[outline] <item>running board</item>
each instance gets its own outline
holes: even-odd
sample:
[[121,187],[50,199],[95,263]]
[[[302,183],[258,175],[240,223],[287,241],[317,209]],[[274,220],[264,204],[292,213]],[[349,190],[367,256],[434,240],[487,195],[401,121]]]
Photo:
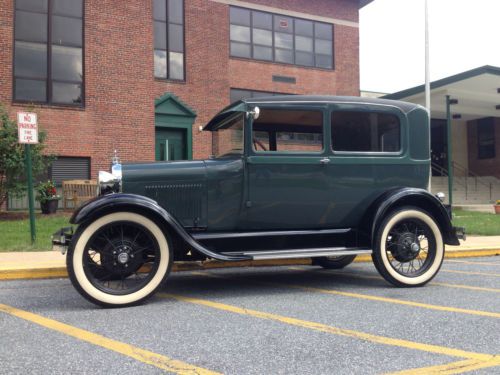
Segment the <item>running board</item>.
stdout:
[[371,254],[373,250],[366,248],[333,247],[335,248],[321,248],[299,249],[272,250],[256,251],[232,252],[226,252],[220,253],[226,256],[244,256],[249,257],[253,260],[276,259],[284,259],[301,258],[314,257],[337,256],[355,255],[366,254]]

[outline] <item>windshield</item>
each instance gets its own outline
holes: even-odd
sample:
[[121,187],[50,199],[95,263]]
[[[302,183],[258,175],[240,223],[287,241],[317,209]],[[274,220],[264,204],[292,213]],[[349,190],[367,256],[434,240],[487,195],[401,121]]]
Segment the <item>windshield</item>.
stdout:
[[216,158],[231,154],[243,154],[243,149],[244,117],[245,113],[238,113],[228,119],[223,119],[224,123],[217,130],[212,132],[213,136],[213,152]]

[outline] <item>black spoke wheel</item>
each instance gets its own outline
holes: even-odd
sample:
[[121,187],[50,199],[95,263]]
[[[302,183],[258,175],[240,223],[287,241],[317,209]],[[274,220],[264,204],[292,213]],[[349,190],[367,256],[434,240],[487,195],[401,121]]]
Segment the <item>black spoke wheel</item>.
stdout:
[[355,259],[357,255],[347,255],[343,256],[338,256],[322,257],[312,258],[312,265],[318,265],[326,269],[341,269],[352,263]]
[[172,262],[172,251],[164,232],[155,222],[139,214],[128,212],[116,212],[99,218],[95,221],[79,227],[72,241],[67,258],[68,273],[73,284],[84,297],[97,304],[105,306],[125,306],[139,303],[152,295],[161,285],[168,275]]
[[117,221],[109,224],[101,228],[91,237],[83,254],[84,271],[90,282],[97,288],[106,293],[119,295],[131,293],[140,289],[149,282],[157,270],[161,257],[158,244],[149,230],[135,223],[126,221]]
[[390,214],[383,220],[379,228],[374,242],[372,258],[379,273],[388,281],[397,286],[420,286],[430,281],[438,273],[444,257],[444,247],[441,233],[437,224],[429,214],[417,208],[405,207]]

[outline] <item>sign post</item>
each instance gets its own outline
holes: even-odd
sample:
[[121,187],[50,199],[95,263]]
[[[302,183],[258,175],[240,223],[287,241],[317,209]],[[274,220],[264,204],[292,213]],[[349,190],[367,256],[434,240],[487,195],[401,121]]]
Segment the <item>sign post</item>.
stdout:
[[38,144],[38,138],[37,117],[36,113],[18,112],[18,129],[19,143],[25,144],[25,159],[27,180],[30,223],[31,243],[34,244],[36,237],[35,218],[34,211],[34,205],[33,186],[32,175],[31,144]]

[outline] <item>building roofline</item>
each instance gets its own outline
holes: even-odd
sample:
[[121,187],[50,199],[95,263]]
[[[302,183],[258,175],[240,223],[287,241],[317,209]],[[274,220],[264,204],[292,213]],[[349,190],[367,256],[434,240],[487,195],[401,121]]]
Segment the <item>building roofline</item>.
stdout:
[[[500,67],[487,65],[473,69],[454,75],[435,81],[431,82],[430,85],[431,90],[453,83],[484,74],[500,75]],[[425,85],[420,85],[415,87],[407,89],[394,93],[383,96],[382,98],[387,99],[393,99],[395,100],[402,99],[421,93],[425,92]]]
[[359,0],[359,8],[361,8],[369,4],[375,0]]

